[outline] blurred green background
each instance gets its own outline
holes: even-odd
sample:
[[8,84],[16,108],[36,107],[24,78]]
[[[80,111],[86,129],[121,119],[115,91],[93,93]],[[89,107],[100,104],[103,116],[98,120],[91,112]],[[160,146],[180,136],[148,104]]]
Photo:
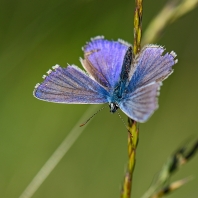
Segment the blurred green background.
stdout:
[[[133,39],[133,22],[134,0],[56,0],[36,0],[32,1],[22,0],[0,0],[0,80],[0,194],[0,198],[17,198],[23,191],[35,175],[81,117],[90,105],[65,105],[49,103],[35,99],[32,94],[35,84],[42,81],[42,76],[52,65],[59,64],[65,67],[68,63],[80,66],[79,57],[83,55],[81,48],[90,38],[99,35],[104,35],[108,39],[116,39],[121,38],[132,43]],[[150,185],[153,178],[171,153],[187,139],[192,136],[197,138],[198,132],[198,24],[198,8],[194,10],[181,18],[176,22],[168,26],[157,43],[166,47],[168,51],[174,50],[178,55],[179,63],[174,67],[175,71],[164,83],[159,99],[160,107],[148,122],[140,125],[140,140],[137,152],[137,161],[133,184],[133,197],[140,197]],[[119,197],[121,183],[123,180],[124,172],[127,162],[127,132],[123,124],[117,115],[111,115],[107,108],[95,117],[62,160],[34,195],[33,198],[83,198],[88,197],[101,198],[112,198]],[[197,182],[198,170],[198,157],[196,156],[174,176],[173,181],[194,174],[195,179],[168,197],[173,198],[198,198]],[[143,32],[152,19],[164,5],[166,1],[149,0],[144,2],[143,27]],[[125,114],[121,116],[126,120]]]

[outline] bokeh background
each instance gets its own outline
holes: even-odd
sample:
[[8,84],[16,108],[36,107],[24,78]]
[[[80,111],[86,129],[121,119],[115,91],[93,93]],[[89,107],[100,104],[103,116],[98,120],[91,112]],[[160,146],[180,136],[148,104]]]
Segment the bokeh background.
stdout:
[[[121,38],[132,43],[133,39],[133,22],[134,0],[105,0],[36,0],[32,1],[22,0],[0,0],[0,7],[0,137],[0,198],[18,198],[35,175],[81,117],[90,105],[65,105],[49,103],[35,99],[32,94],[35,84],[42,81],[42,75],[55,64],[59,64],[64,67],[73,63],[81,67],[79,60],[83,55],[81,48],[90,38],[99,35],[104,35],[108,39],[116,39]],[[160,107],[148,122],[140,125],[140,139],[137,154],[137,161],[133,184],[133,197],[140,197],[150,185],[153,178],[171,153],[189,138],[197,138],[198,132],[198,28],[198,9],[194,9],[174,23],[168,26],[157,43],[167,47],[168,51],[174,50],[178,55],[179,63],[174,67],[175,71],[164,83],[159,99]],[[127,162],[127,132],[122,122],[117,115],[111,115],[107,107],[95,117],[72,147],[34,195],[33,198],[82,198],[86,197],[102,198],[119,197],[121,183],[123,180],[124,172]],[[195,179],[168,197],[172,198],[198,198],[198,191],[197,187],[198,181],[198,157],[196,156],[175,175],[172,181],[194,174]],[[166,1],[148,0],[144,2],[143,32],[153,18],[164,5]],[[122,118],[127,120],[123,113]]]

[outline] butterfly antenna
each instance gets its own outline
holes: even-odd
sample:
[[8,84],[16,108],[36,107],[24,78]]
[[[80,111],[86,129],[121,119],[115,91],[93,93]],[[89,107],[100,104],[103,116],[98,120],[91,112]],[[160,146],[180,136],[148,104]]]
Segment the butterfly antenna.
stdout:
[[104,106],[95,113],[84,123],[79,126],[81,127],[83,126],[88,122],[98,113],[106,107],[107,106]]
[[127,130],[132,137],[132,135],[130,131],[129,131],[127,126],[123,119],[117,110],[117,113],[122,121]]

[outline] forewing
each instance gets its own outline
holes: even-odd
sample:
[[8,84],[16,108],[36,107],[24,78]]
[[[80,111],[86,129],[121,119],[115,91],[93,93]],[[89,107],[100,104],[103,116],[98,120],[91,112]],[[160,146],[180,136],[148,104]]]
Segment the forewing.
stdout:
[[45,79],[43,83],[39,84],[37,84],[33,93],[35,97],[41,100],[58,103],[64,103],[85,104],[95,104],[104,103],[108,102],[107,99],[108,94],[106,90],[93,80],[84,72],[77,67],[75,66],[69,66],[66,68],[62,68],[58,66],[54,66],[55,71],[50,70],[46,73],[50,74],[48,76],[44,76]]
[[[85,59],[81,59],[80,57],[80,61],[84,68],[89,74],[93,79],[106,89],[108,90],[110,87],[109,83],[108,82],[104,76],[92,65],[88,58],[88,56],[91,54],[89,53],[85,53]],[[92,53],[94,53],[93,51]]]
[[175,60],[176,55],[174,52],[163,54],[164,50],[166,50],[162,47],[157,45],[146,45],[135,58],[134,60],[132,73],[129,75],[131,75],[131,79],[128,88],[128,92],[131,92],[140,87],[148,84],[155,81],[156,82],[160,82],[164,80],[166,78],[173,72],[172,67],[177,61],[178,60]]
[[124,99],[122,101],[119,105],[120,109],[129,117],[134,120],[138,122],[145,122],[153,113],[158,107],[158,101],[157,97],[159,92],[159,89],[161,84],[160,82],[156,83],[154,82],[147,85],[140,88],[139,88],[133,92],[125,95]]
[[84,67],[86,70],[98,83],[107,88],[114,88],[120,78],[120,75],[124,58],[126,52],[129,46],[128,44],[123,42],[124,41],[110,41],[106,40],[102,37],[97,37],[93,39],[83,48],[85,54],[85,58],[82,62]]

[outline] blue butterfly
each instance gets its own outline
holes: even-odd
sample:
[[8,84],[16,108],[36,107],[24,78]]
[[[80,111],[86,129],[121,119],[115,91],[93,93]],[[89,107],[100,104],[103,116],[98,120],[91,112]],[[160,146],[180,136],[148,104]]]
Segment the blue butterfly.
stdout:
[[173,72],[172,67],[177,62],[176,55],[173,51],[171,53],[161,54],[166,50],[162,47],[157,45],[145,45],[137,56],[133,57],[132,46],[126,42],[121,40],[115,41],[110,41],[106,40],[101,35],[92,39],[87,43],[83,49],[84,53],[84,59],[80,58],[80,61],[86,72],[74,65],[70,65],[66,68],[62,68],[58,65],[53,66],[54,71],[50,70],[47,72],[48,76],[43,75],[44,82],[35,86],[34,95],[38,99],[50,102],[72,104],[95,104],[108,103],[110,108],[110,112],[115,113],[119,107],[130,118],[138,122],[145,122],[151,116],[158,106],[158,102],[157,98],[162,81],[168,77]]

